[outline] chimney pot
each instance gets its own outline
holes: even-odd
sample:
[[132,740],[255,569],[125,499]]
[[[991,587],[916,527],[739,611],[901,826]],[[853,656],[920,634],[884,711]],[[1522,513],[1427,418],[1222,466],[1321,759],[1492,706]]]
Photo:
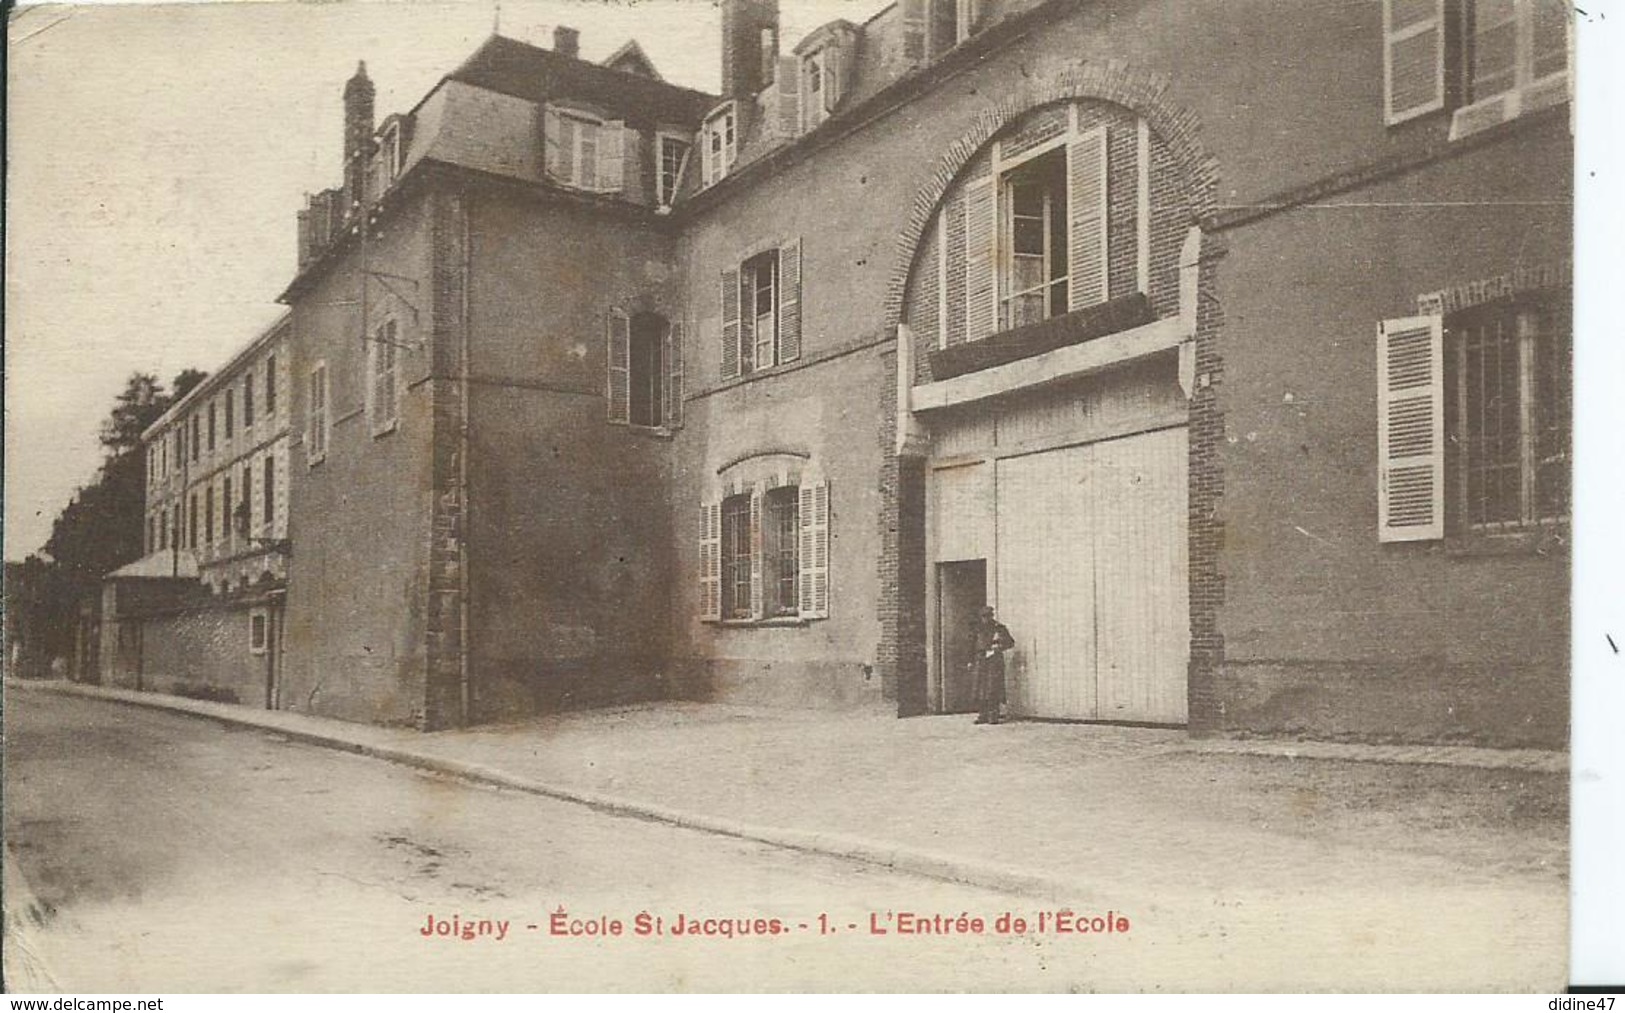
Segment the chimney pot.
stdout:
[[572,27],[562,26],[556,26],[554,30],[554,51],[560,55],[579,59],[579,49],[580,31]]

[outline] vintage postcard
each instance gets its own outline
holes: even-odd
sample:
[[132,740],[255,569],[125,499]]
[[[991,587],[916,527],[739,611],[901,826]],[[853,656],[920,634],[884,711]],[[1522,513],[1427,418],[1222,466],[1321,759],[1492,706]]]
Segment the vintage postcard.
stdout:
[[1048,991],[1545,991],[1571,984],[1570,772],[1576,428],[1576,45],[1595,16],[1553,0],[624,0],[23,6],[9,14],[4,761],[6,989],[25,992]]

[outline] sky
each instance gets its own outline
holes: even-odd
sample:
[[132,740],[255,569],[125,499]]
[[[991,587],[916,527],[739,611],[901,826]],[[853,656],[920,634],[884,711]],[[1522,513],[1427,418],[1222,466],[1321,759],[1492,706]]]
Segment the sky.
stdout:
[[[165,383],[188,367],[213,371],[279,316],[275,298],[293,275],[296,213],[306,194],[340,183],[343,84],[363,59],[377,90],[377,118],[408,110],[493,31],[496,1],[375,2],[39,5],[15,11],[8,27],[8,155],[4,557],[15,561],[43,546],[54,518],[80,487],[91,483],[102,457],[97,429],[132,372],[153,372]],[[500,0],[501,34],[547,47],[560,23],[580,29],[582,57],[599,61],[635,36],[667,81],[714,92],[719,89],[719,8],[706,0]],[[787,46],[837,16],[860,22],[886,6],[886,0],[782,0],[782,36]]]

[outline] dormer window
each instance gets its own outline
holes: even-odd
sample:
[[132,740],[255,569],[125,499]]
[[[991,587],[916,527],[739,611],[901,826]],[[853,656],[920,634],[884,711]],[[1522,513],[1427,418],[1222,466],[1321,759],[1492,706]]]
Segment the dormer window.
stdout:
[[398,123],[392,123],[382,134],[380,142],[380,157],[386,184],[395,180],[401,174],[404,153],[401,141],[401,133]]
[[657,204],[661,207],[668,207],[672,205],[686,165],[691,145],[685,137],[677,134],[662,132],[658,134]]
[[802,97],[801,132],[809,131],[822,123],[839,104],[842,90],[841,69],[841,51],[837,46],[827,45],[808,54],[802,59],[800,92]]
[[709,186],[724,178],[734,163],[737,153],[737,128],[735,106],[729,102],[709,116],[702,127],[701,138],[704,183]]
[[618,192],[623,188],[624,166],[624,124],[617,120],[607,120],[583,111],[551,106],[546,110],[545,135],[547,173],[554,181],[580,189],[598,192]]

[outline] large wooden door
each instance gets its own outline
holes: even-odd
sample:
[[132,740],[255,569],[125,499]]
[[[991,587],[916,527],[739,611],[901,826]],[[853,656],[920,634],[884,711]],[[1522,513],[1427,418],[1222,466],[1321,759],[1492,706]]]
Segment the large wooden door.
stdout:
[[996,602],[1000,616],[1018,643],[1009,660],[1009,694],[1012,713],[1029,717],[1184,723],[1189,631],[1186,571],[1186,430],[1173,429],[999,460],[996,481]]
[[1099,715],[1100,719],[1185,724],[1189,623],[1187,564],[1187,430],[1171,429],[1096,445],[1094,458],[1096,502],[1094,517],[1097,605]]
[[1096,717],[1094,553],[1090,531],[1092,447],[1083,446],[1000,460],[997,467],[997,610],[1018,644],[1007,659],[1007,689],[1011,713],[1022,716],[1085,719]]

